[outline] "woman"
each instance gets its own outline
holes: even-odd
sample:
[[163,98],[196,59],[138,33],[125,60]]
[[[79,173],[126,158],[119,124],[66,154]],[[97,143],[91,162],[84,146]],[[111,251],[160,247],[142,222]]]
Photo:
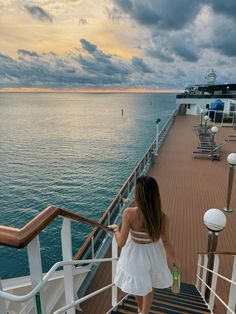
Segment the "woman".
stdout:
[[135,207],[126,208],[122,217],[121,231],[116,224],[108,226],[114,233],[118,246],[122,248],[121,254],[117,266],[117,270],[115,278],[115,284],[126,293],[135,295],[137,301],[140,314],[148,314],[152,303],[153,295],[153,288],[166,288],[172,286],[172,276],[167,264],[166,253],[170,259],[172,264],[176,264],[176,259],[173,247],[169,238],[169,223],[167,215],[162,211],[160,195],[158,185],[154,178],[147,176],[142,176],[137,179],[135,190]]

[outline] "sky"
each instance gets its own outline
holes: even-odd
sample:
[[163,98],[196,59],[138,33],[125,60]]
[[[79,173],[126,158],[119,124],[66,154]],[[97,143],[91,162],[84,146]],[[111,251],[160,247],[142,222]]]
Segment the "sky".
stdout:
[[181,90],[188,84],[204,83],[205,76],[213,68],[217,75],[217,83],[236,83],[236,0],[57,0],[0,0],[0,91],[28,91],[79,90],[88,91],[121,90],[144,91]]

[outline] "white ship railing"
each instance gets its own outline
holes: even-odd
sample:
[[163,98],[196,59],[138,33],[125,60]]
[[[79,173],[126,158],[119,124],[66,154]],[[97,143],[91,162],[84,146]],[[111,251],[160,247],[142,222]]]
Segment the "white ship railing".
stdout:
[[[199,254],[198,257],[197,271],[196,280],[196,286],[198,290],[213,313],[214,310],[216,298],[226,311],[227,314],[236,314],[236,253],[228,252],[217,252],[209,254],[214,254],[214,261],[213,270],[207,268],[209,252],[208,254]],[[233,258],[231,279],[230,279],[223,275],[219,273],[220,260],[219,256],[230,256]],[[225,282],[229,284],[229,287],[226,287],[226,290],[229,289],[228,298],[228,302],[224,301],[222,296],[217,293],[217,288],[218,278],[222,279]],[[207,276],[210,272],[212,279],[210,285],[207,281]]]
[[236,128],[236,111],[231,111],[227,112],[219,110],[203,109],[201,106],[198,106],[197,113],[201,122],[204,123],[204,121],[203,119],[205,115],[208,115],[210,118],[210,120],[213,125],[222,126],[230,126]]
[[[45,298],[44,288],[58,268],[63,267],[63,271],[65,299],[66,308],[58,309],[56,313],[61,313],[66,310],[68,314],[75,313],[75,307],[85,300],[106,289],[112,288],[112,305],[117,304],[117,290],[113,283],[90,295],[75,298],[73,278],[76,266],[89,263],[89,267],[88,274],[82,284],[84,286],[82,290],[86,290],[87,285],[90,281],[89,275],[97,269],[99,263],[104,262],[109,260],[103,258],[108,247],[111,243],[112,239],[105,226],[114,223],[119,223],[121,218],[121,214],[126,206],[133,201],[133,197],[136,178],[146,173],[151,165],[154,161],[155,155],[163,142],[175,118],[176,110],[166,122],[158,136],[149,147],[128,178],[121,189],[103,215],[98,223],[66,211],[62,209],[51,206],[37,216],[22,229],[12,228],[5,226],[0,226],[0,244],[18,249],[27,246],[29,268],[31,281],[32,291],[22,296],[16,295],[3,291],[1,279],[0,282],[0,313],[6,313],[10,302],[26,302],[31,299],[33,301],[34,313],[41,314],[48,314],[47,309]],[[64,216],[61,232],[61,241],[63,261],[56,263],[44,276],[42,271],[41,250],[39,238],[39,234],[50,222],[59,216]],[[72,253],[71,221],[81,221],[91,224],[95,227],[75,256],[73,258]],[[112,272],[114,275],[117,256],[117,246],[113,243],[112,261]],[[26,304],[16,313],[27,314],[27,304]]]
[[[76,307],[81,303],[101,293],[108,289],[112,288],[112,306],[115,306],[117,303],[117,289],[114,285],[113,281],[116,268],[116,264],[118,257],[118,251],[116,242],[113,237],[112,248],[112,258],[95,259],[81,260],[74,261],[71,254],[72,250],[70,238],[71,238],[70,227],[71,220],[64,218],[62,232],[62,242],[67,241],[67,249],[63,253],[63,257],[68,260],[55,263],[53,266],[43,277],[28,294],[22,295],[16,295],[2,291],[0,291],[0,296],[1,300],[0,305],[0,314],[7,313],[7,309],[5,300],[17,302],[24,302],[30,300],[34,300],[36,304],[35,309],[35,313],[40,314],[49,313],[46,308],[44,300],[44,296],[42,293],[44,287],[45,287],[49,280],[58,268],[63,267],[64,269],[64,288],[66,300],[66,305],[53,311],[54,314],[65,313],[65,311],[69,314],[75,314]],[[101,263],[104,262],[112,262],[112,280],[111,284],[105,286],[89,294],[82,298],[78,299],[75,296],[73,274],[73,269],[77,266],[85,264],[93,265],[95,263]],[[31,275],[33,282],[33,275]],[[1,279],[0,281],[0,288],[1,286]]]

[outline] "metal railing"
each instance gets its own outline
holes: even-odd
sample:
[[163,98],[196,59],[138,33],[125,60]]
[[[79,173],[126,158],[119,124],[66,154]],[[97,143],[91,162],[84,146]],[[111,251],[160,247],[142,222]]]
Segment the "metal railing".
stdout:
[[[226,310],[228,314],[235,314],[236,308],[236,252],[213,252],[211,253],[199,254],[198,257],[197,271],[196,280],[196,286],[198,290],[208,305],[211,311],[213,311],[215,304],[216,298],[220,303]],[[233,257],[232,274],[230,279],[224,276],[219,273],[220,257],[222,255],[227,255]],[[226,283],[230,284],[229,291],[228,300],[226,303],[223,299],[216,291],[217,289],[217,281],[219,277]],[[214,261],[213,270],[208,268],[207,269],[208,259],[208,255],[213,253],[214,257]],[[210,272],[212,279],[211,284],[207,284],[207,276]],[[209,293],[209,297],[206,298],[206,293],[207,289]]]
[[236,111],[232,111],[226,112],[218,110],[213,110],[209,109],[209,110],[204,109],[199,106],[197,112],[201,122],[204,123],[203,118],[203,116],[208,115],[213,125],[227,126],[231,126],[235,128],[236,128]]

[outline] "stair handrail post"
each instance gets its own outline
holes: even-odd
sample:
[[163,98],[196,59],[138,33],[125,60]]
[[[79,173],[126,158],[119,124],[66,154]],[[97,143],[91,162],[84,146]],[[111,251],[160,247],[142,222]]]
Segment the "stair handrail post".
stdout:
[[[7,313],[6,300],[2,298],[0,298],[0,313]],[[2,283],[1,278],[0,276],[0,290],[3,291]]]
[[[118,248],[117,243],[115,237],[116,236],[113,236],[112,243],[112,258],[116,259],[114,260],[112,260],[112,283],[114,284],[114,280],[116,272],[117,263],[118,255]],[[114,285],[112,287],[112,305],[113,307],[117,305],[118,298],[117,297],[117,287]]]
[[[72,247],[71,226],[71,220],[67,218],[63,218],[62,228],[61,231],[61,235],[62,251],[63,261],[72,261],[73,257],[72,252]],[[65,303],[68,304],[74,303],[75,300],[74,295],[74,289],[73,272],[74,266],[70,265],[66,265],[63,267],[64,271],[64,275]],[[74,307],[68,310],[67,309],[67,314],[75,314],[76,312]]]
[[[211,289],[212,285],[212,282],[213,276],[212,272],[214,268],[214,265],[215,255],[211,252],[215,252],[217,247],[218,238],[219,232],[223,230],[226,224],[226,217],[222,211],[218,209],[214,208],[210,208],[212,209],[207,210],[204,215],[204,223],[208,230],[208,245],[207,249],[208,255],[208,259],[207,268],[211,271],[207,271],[206,282],[206,283]],[[206,286],[205,297],[206,302],[210,302],[209,301],[211,297],[211,290],[207,287]]]
[[[218,275],[219,265],[219,257],[220,256],[216,255],[214,257],[214,262],[213,269],[214,273],[212,275],[212,280],[211,287],[213,291],[216,291],[217,282],[218,278],[217,273]],[[211,292],[210,295],[209,302],[209,306],[212,311],[213,311],[215,302],[215,294]]]
[[206,253],[204,256],[203,265],[204,267],[202,273],[202,278],[203,282],[202,280],[201,291],[201,295],[204,296],[206,288],[205,284],[203,283],[206,282],[207,270],[206,270],[208,262],[208,256]]
[[[38,285],[39,282],[42,281],[43,274],[42,269],[42,261],[41,257],[40,248],[39,235],[37,235],[27,246],[28,259],[32,288],[33,288]],[[43,292],[43,288],[35,295],[34,302],[34,312],[38,314],[46,314],[46,310],[45,299]]]
[[195,284],[198,289],[200,289],[200,279],[199,279],[201,271],[201,266],[200,266],[202,262],[202,255],[200,254],[198,254],[197,270],[196,279],[196,284]]
[[[229,295],[228,304],[229,308],[235,311],[236,305],[236,285],[233,283],[231,283]],[[232,274],[231,280],[234,282],[236,282],[236,256],[234,256],[234,258]],[[227,314],[230,314],[230,312],[228,309]]]

